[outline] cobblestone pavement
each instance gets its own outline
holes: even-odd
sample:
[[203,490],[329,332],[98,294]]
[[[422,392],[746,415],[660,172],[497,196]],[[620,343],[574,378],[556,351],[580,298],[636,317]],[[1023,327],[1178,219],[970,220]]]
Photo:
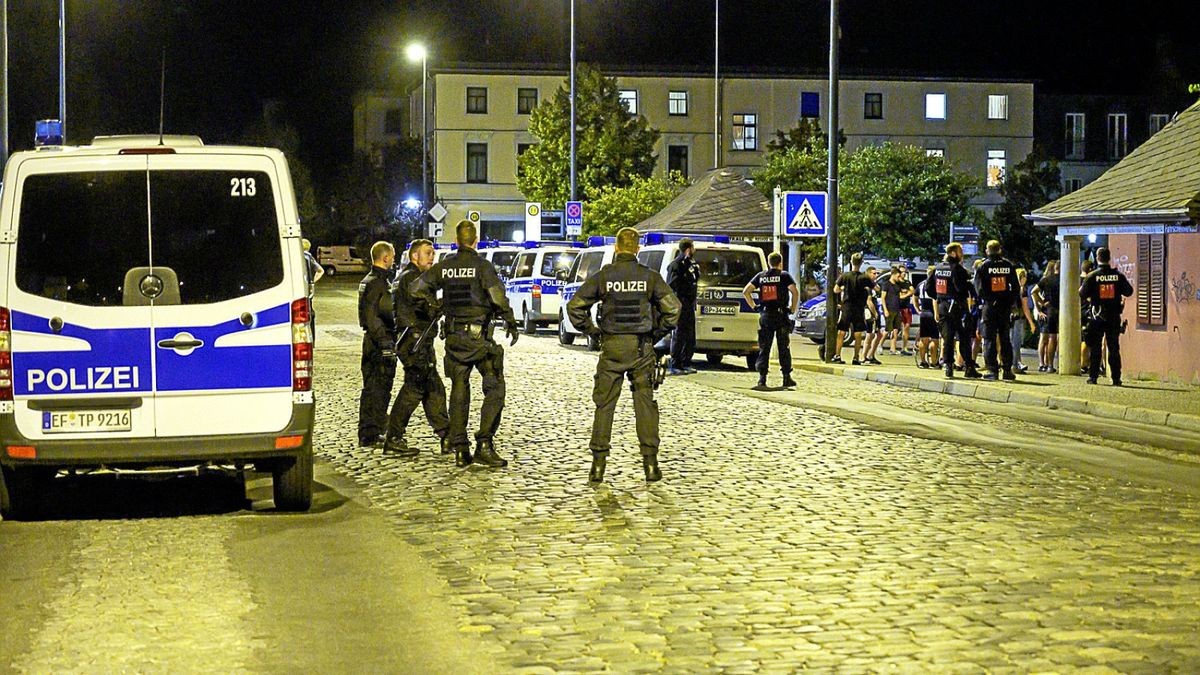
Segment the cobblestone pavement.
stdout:
[[[648,486],[642,479],[628,396],[619,405],[607,483],[595,488],[586,483],[592,355],[558,346],[549,335],[523,340],[507,354],[508,404],[496,445],[511,462],[505,470],[456,469],[423,424],[414,423],[410,436],[423,450],[415,460],[388,458],[354,444],[358,382],[358,328],[326,324],[318,343],[319,455],[359,483],[365,495],[446,581],[462,634],[477,635],[483,649],[497,649],[497,670],[786,672],[804,669],[942,671],[1194,671],[1200,668],[1200,500],[1169,488],[1078,471],[1011,452],[927,439],[705,384],[704,378],[672,378],[661,392],[664,482]],[[833,378],[835,386],[806,375],[800,384],[839,397],[896,406],[935,406],[934,395]],[[972,423],[1037,429],[991,413],[966,410]],[[713,377],[753,379],[753,374],[730,372]]]

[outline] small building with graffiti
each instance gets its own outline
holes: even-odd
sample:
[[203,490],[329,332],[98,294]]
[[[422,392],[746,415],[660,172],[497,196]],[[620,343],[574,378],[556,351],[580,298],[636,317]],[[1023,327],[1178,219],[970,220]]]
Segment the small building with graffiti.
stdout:
[[1035,224],[1055,228],[1061,245],[1060,343],[1059,352],[1060,372],[1078,372],[1079,364],[1080,303],[1078,296],[1081,242],[1090,235],[1107,235],[1115,266],[1122,270],[1134,286],[1134,296],[1128,300],[1123,316],[1129,323],[1121,343],[1124,371],[1133,378],[1200,383],[1200,219],[1200,101],[1183,111],[1142,145],[1095,181],[1033,212],[1029,217]]

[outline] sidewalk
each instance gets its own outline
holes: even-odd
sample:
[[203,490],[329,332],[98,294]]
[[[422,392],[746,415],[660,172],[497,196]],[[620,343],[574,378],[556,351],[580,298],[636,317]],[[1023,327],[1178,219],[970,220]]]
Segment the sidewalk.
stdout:
[[965,378],[959,371],[953,379],[945,378],[941,371],[917,368],[913,356],[892,356],[884,351],[876,356],[884,364],[875,366],[849,366],[854,349],[848,347],[842,352],[847,365],[826,364],[819,360],[816,345],[801,339],[793,339],[792,346],[794,369],[803,370],[920,389],[952,395],[1073,411],[1111,419],[1123,419],[1143,423],[1162,425],[1200,433],[1200,388],[1183,384],[1126,380],[1123,387],[1112,387],[1104,377],[1099,385],[1088,385],[1083,376],[1036,373],[1036,354],[1024,356],[1025,365],[1034,364],[1029,372],[1014,381],[985,381]]

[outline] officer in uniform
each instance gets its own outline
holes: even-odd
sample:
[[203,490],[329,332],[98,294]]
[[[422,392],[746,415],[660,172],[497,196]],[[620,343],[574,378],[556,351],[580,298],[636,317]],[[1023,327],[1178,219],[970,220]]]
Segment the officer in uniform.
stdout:
[[1097,250],[1098,267],[1087,275],[1079,289],[1079,295],[1089,306],[1085,317],[1084,339],[1089,349],[1089,361],[1088,384],[1096,384],[1100,372],[1102,343],[1107,341],[1109,372],[1114,386],[1121,386],[1121,362],[1119,341],[1123,328],[1121,316],[1124,305],[1124,298],[1133,295],[1133,288],[1123,273],[1111,266],[1111,251],[1103,247]]
[[937,301],[934,306],[934,312],[941,336],[943,361],[947,379],[953,377],[955,359],[954,355],[956,342],[966,370],[966,378],[980,378],[970,356],[971,335],[966,334],[964,319],[970,310],[971,286],[969,275],[962,266],[963,253],[961,244],[954,242],[947,245],[944,261],[935,267],[933,280]]
[[[612,420],[622,381],[627,377],[631,384],[637,431],[647,482],[662,479],[657,460],[659,442],[659,418],[654,393],[657,357],[653,348],[655,342],[675,327],[680,315],[680,301],[658,273],[638,263],[639,233],[632,228],[621,228],[616,237],[614,261],[586,280],[568,304],[567,313],[573,325],[586,335],[602,335],[602,351],[594,378],[593,399],[596,406],[590,444],[593,457],[589,478],[591,482],[602,482],[610,445]],[[598,327],[591,319],[590,308],[599,302]]]
[[[983,379],[995,380],[999,378],[1002,365],[1004,380],[1015,380],[1011,339],[1012,309],[1015,303],[1020,301],[1020,283],[1013,263],[1003,257],[1001,243],[995,239],[986,244],[987,258],[977,269],[975,277],[975,287],[981,302],[982,347],[988,372]],[[1000,354],[998,360],[996,349],[997,337],[1000,345]]]
[[758,292],[762,312],[760,316],[758,336],[759,355],[756,363],[759,379],[756,389],[766,389],[772,343],[777,341],[784,387],[797,386],[791,376],[792,366],[790,350],[790,336],[794,326],[791,316],[796,313],[799,300],[799,292],[794,280],[788,272],[783,271],[783,260],[780,253],[772,252],[768,257],[769,269],[756,275],[743,289],[743,296],[753,312],[758,309],[752,296],[753,290]]
[[422,403],[427,420],[441,441],[441,452],[450,453],[449,426],[445,388],[436,367],[434,345],[436,322],[441,310],[440,306],[431,306],[412,297],[411,286],[420,275],[433,266],[434,248],[429,240],[419,239],[412,242],[409,248],[409,260],[396,279],[392,290],[393,312],[396,327],[400,335],[396,344],[396,354],[404,369],[404,384],[396,396],[388,421],[388,432],[383,451],[405,456],[413,456],[419,453],[418,448],[410,448],[404,438],[407,425],[417,405]]
[[[423,273],[411,287],[412,298],[435,306],[438,290],[443,292],[442,308],[445,319],[446,346],[445,369],[451,380],[449,415],[449,438],[459,467],[473,463],[493,467],[504,467],[508,463],[496,453],[493,440],[500,423],[504,405],[505,391],[503,348],[492,339],[493,319],[500,318],[505,323],[507,335],[514,346],[518,337],[516,322],[495,267],[477,253],[478,234],[475,224],[468,220],[461,220],[456,227],[457,251]],[[476,451],[472,458],[466,428],[466,421],[470,405],[470,373],[476,368],[482,376],[483,401],[479,428],[476,433]]]
[[364,331],[361,361],[363,387],[360,396],[358,431],[359,445],[364,446],[381,446],[388,419],[388,407],[396,369],[396,356],[395,351],[396,333],[389,287],[389,280],[394,259],[394,247],[386,241],[379,241],[371,246],[372,268],[360,283],[358,291],[358,312],[359,322]]
[[701,271],[694,259],[695,245],[691,239],[683,238],[678,243],[679,256],[668,265],[666,280],[681,304],[681,313],[671,341],[671,360],[670,375],[692,374],[697,372],[691,365],[696,343],[696,310],[698,287]]

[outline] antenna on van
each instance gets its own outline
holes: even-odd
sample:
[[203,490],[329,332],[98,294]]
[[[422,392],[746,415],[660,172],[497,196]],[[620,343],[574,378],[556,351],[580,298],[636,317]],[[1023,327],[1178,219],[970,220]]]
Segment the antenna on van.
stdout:
[[164,145],[164,128],[165,106],[165,56],[166,50],[164,45],[162,50],[160,70],[160,105],[159,146]]

